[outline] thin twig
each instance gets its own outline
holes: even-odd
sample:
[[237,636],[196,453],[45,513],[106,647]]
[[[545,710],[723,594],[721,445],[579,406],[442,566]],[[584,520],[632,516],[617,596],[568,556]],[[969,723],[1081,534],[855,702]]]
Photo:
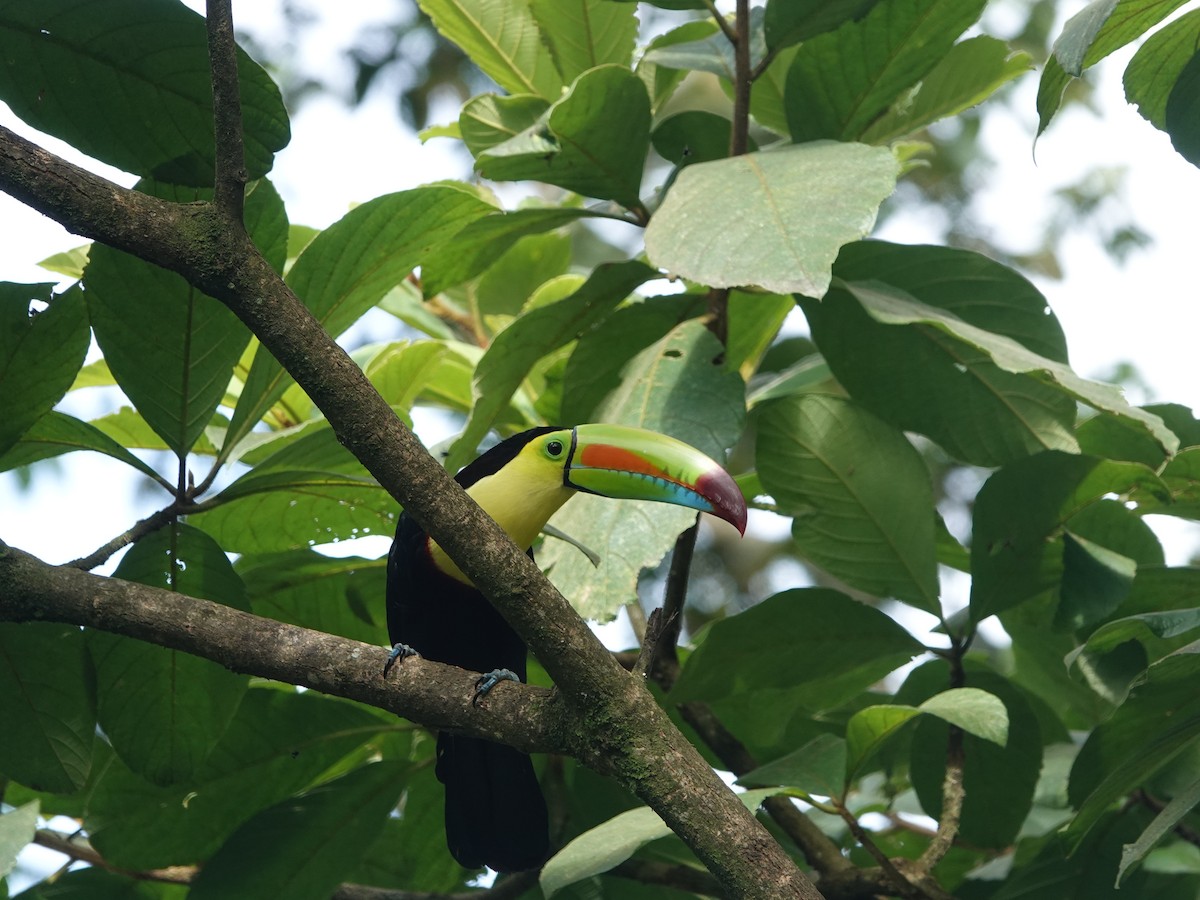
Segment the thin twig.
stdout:
[[122,534],[118,535],[90,554],[67,563],[69,567],[89,571],[104,563],[114,554],[126,546],[159,529],[175,519],[181,513],[181,503],[174,502],[166,507],[137,522]]
[[750,62],[751,47],[750,26],[750,0],[737,0],[735,19],[736,35],[734,39],[734,100],[730,142],[730,156],[742,155],[748,151],[749,112],[752,82]]
[[691,566],[698,533],[699,520],[679,535],[674,548],[664,591],[662,629],[657,639],[649,669],[655,681],[665,690],[670,690],[678,669],[677,645],[681,628]]
[[722,32],[725,36],[732,44],[736,44],[737,40],[737,35],[735,31],[729,24],[716,5],[715,0],[703,0],[706,6]]
[[892,861],[875,843],[850,810],[842,802],[835,800],[836,809],[859,844],[876,860],[882,871],[886,874],[899,895],[912,898],[922,897],[923,892],[903,875]]
[[237,65],[237,46],[235,41],[230,0],[207,0],[207,26],[213,99],[215,149],[214,204],[230,222],[242,223],[245,192],[248,175],[245,164],[241,109]]
[[85,862],[93,866],[138,880],[177,884],[190,884],[199,870],[193,866],[174,866],[160,869],[140,870],[125,869],[111,865],[87,842],[49,829],[38,829],[34,836],[34,843],[65,855],[72,860]]

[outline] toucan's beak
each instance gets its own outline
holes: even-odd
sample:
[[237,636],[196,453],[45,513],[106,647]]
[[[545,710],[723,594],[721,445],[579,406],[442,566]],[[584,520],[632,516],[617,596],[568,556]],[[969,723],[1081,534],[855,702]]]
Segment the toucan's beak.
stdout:
[[619,425],[589,424],[572,428],[572,445],[564,471],[564,484],[571,488],[612,498],[653,500],[697,509],[725,519],[744,535],[747,519],[745,500],[735,482],[716,462],[686,443],[648,430]]

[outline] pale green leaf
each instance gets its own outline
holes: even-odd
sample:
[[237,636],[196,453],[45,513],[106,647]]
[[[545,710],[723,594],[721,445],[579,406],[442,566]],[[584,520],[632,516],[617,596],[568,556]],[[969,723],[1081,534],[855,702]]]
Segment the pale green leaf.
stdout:
[[798,292],[819,298],[830,285],[832,266],[841,246],[864,236],[872,229],[880,203],[893,191],[899,164],[888,149],[825,141],[754,153],[686,167],[680,174],[646,229],[646,249],[651,262],[671,272],[711,287],[759,286],[776,293]]
[[442,35],[462,49],[480,69],[502,87],[513,94],[532,93],[551,100],[557,98],[564,81],[557,68],[528,0],[419,0],[419,5]]

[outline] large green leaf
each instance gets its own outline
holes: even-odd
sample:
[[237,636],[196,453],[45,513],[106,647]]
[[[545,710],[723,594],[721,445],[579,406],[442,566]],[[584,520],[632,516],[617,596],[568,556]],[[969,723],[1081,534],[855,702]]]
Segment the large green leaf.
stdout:
[[298,900],[326,900],[334,889],[353,869],[395,805],[405,784],[408,764],[392,760],[366,766],[261,812],[242,825],[204,866],[187,895],[193,900],[256,900],[268,896],[284,896]]
[[[595,420],[642,427],[681,439],[719,460],[740,435],[745,414],[744,385],[739,375],[727,371],[717,362],[722,346],[698,319],[683,323],[627,363],[623,382],[596,411]],[[548,541],[538,557],[540,564],[550,567],[550,579],[584,617],[601,621],[613,618],[622,606],[635,600],[638,577],[643,569],[658,564],[675,542],[678,535],[694,521],[695,511],[650,502],[620,501],[579,494],[551,519],[554,526],[601,556],[596,568],[576,549],[561,541]]]
[[774,785],[783,785],[801,790],[806,793],[830,797],[841,797],[844,788],[848,749],[846,739],[830,734],[821,734],[798,749],[739,777],[738,783],[752,787]]
[[893,190],[899,166],[890,150],[858,144],[821,141],[692,165],[682,170],[645,231],[647,254],[654,264],[709,287],[756,285],[777,293],[799,292],[816,298],[824,294],[831,280],[831,268],[840,248],[870,232],[880,205]]
[[615,3],[610,0],[530,0],[530,6],[544,36],[564,83],[570,83],[585,71],[606,64],[615,64],[628,67],[632,57],[638,26],[635,6]]
[[1043,132],[1060,106],[1063,92],[1072,79],[1114,51],[1136,39],[1183,4],[1187,0],[1094,0],[1067,21],[1054,45],[1052,56],[1048,59],[1039,84],[1037,103],[1039,118],[1038,135]]
[[0,719],[4,724],[4,738],[0,743],[0,773],[35,790],[66,794],[81,788],[89,775],[96,726],[95,687],[82,632],[76,626],[36,623],[0,623]]
[[557,99],[564,82],[528,0],[418,0],[422,11],[429,16],[440,33],[463,50],[480,69],[502,87],[513,94],[530,93],[552,100]]
[[210,534],[227,550],[248,553],[264,553],[291,550],[373,534],[391,535],[398,510],[394,501],[340,443],[331,428],[322,422],[267,457],[211,500],[217,507],[189,518],[191,522]]
[[813,710],[834,709],[923,651],[922,645],[886,614],[829,588],[795,589],[778,594],[735,616],[714,623],[698,648],[690,655],[670,696],[672,701],[711,700],[736,696],[744,704],[752,692],[785,688],[801,689],[805,703]]
[[[954,457],[978,465],[993,466],[1044,449],[1078,450],[1072,431],[1077,409],[1071,396],[1031,374],[1009,372],[995,363],[989,354],[928,323],[883,321],[840,280],[821,302],[801,299],[814,339],[835,375],[857,401],[898,428],[928,435]],[[1048,314],[1044,295],[1019,274],[977,253],[960,249],[866,241],[844,247],[834,268],[835,277],[854,284],[871,278],[887,284],[956,321],[967,322],[989,335],[1010,339],[1032,352],[1064,364],[1068,353],[1057,317]]]
[[145,869],[192,862],[210,857],[233,831],[257,812],[311,786],[348,754],[387,731],[406,727],[402,721],[370,709],[308,692],[303,694],[267,687],[248,689],[232,721],[192,781],[166,787],[153,786],[115,760],[99,781],[89,801],[85,822],[92,842],[111,864],[131,869]]
[[[606,65],[584,72],[532,127],[505,142],[491,146],[477,155],[476,167],[482,176],[495,180],[535,180],[559,186],[590,197],[614,200],[628,208],[640,205],[639,192],[651,124],[650,102],[644,82],[625,66]],[[613,128],[613,121],[621,122],[621,128]]]
[[38,420],[12,449],[0,456],[0,471],[4,471],[36,461],[79,450],[90,450],[102,453],[130,465],[152,479],[159,479],[157,472],[150,466],[96,427],[73,417],[52,410]]
[[[76,287],[54,297],[51,284],[24,285],[0,282],[0,454],[7,452],[41,418],[58,402],[71,386],[84,361],[90,341],[90,331],[82,292]],[[31,301],[49,305],[39,311],[31,310]]]
[[1127,871],[1142,860],[1148,852],[1168,834],[1172,832],[1184,817],[1200,804],[1200,779],[1192,782],[1165,805],[1150,825],[1135,842],[1124,845],[1117,877],[1118,885]]
[[[194,288],[179,275],[98,243],[92,248],[84,282],[93,327],[107,363],[122,390],[137,407],[144,419],[176,454],[189,453],[224,398],[233,370],[250,338],[250,333],[225,305]],[[256,241],[281,262],[287,224],[279,195],[264,182],[246,198],[247,222]],[[140,189],[181,203],[205,198],[208,192],[143,181]]]
[[[40,0],[36,3],[8,2],[0,6],[0,44],[6,49],[0,60],[0,96],[28,124],[62,139],[87,155],[142,176],[196,186],[211,184],[214,169],[212,93],[205,20],[182,4],[143,0],[107,0],[102,15],[82,15],[75,0]],[[265,71],[239,49],[238,70],[244,131],[246,168],[252,180],[270,171],[274,155],[289,139],[288,118],[278,88]]]
[[385,560],[369,560],[358,557],[330,558],[307,549],[280,553],[240,557],[235,567],[245,585],[252,612],[284,622],[369,643],[383,643],[382,598],[385,592]]
[[42,881],[19,895],[24,900],[187,900],[188,888],[184,885],[152,882],[130,876],[122,875],[94,867],[88,867],[65,872],[55,879]]
[[474,278],[498,260],[516,243],[525,237],[551,231],[592,215],[586,210],[575,208],[550,207],[546,208],[527,208],[505,213],[499,212],[480,218],[468,225],[449,243],[430,254],[422,263],[422,288],[426,296],[432,296]]
[[521,317],[497,336],[477,366],[474,383],[475,403],[462,436],[451,449],[447,465],[453,472],[473,457],[480,443],[523,380],[542,357],[568,344],[602,319],[638,286],[656,274],[652,269],[637,260],[627,262],[599,266],[578,290],[562,300],[536,309]]
[[[444,185],[433,185],[382,196],[359,206],[317,236],[308,244],[288,273],[286,281],[331,334],[337,336],[381,300],[386,293],[407,277],[413,268],[472,221],[495,209],[468,189]],[[255,357],[231,422],[223,451],[225,455],[257,424],[293,381],[272,356],[260,349]]]
[[1009,464],[991,476],[979,492],[975,501],[971,562],[972,570],[971,617],[976,622],[1057,587],[1063,575],[1062,529],[1071,518],[1109,494],[1124,495],[1134,491],[1162,492],[1162,484],[1152,470],[1140,465],[1048,451]]
[[[237,710],[249,679],[208,660],[116,634],[92,630],[88,641],[96,669],[98,718],[100,726],[125,764],[152,782],[165,785],[193,777]],[[245,609],[244,589],[221,548],[202,532],[189,526],[174,523],[144,537],[120,560],[115,577]]]
[[768,48],[772,50],[809,40],[819,35],[836,29],[847,22],[858,20],[866,16],[879,0],[804,0],[768,0],[764,20],[765,39]]
[[1166,112],[1168,99],[1175,87],[1181,74],[1200,46],[1200,8],[1184,14],[1149,37],[1138,49],[1125,71],[1123,80],[1127,100],[1138,107],[1140,114],[1160,130],[1166,130]]
[[796,143],[819,139],[856,140],[907,90],[915,85],[947,54],[957,38],[979,18],[987,0],[883,0],[865,18],[809,40],[801,46],[788,73],[785,93],[789,130]]
[[795,517],[792,532],[801,555],[849,584],[881,597],[896,597],[934,614],[939,614],[934,505],[929,473],[920,455],[901,433],[848,400],[825,394],[804,394],[762,406],[759,419],[756,464],[765,489],[774,497],[781,513]]
[[472,397],[471,385],[474,369],[484,350],[479,347],[451,340],[422,340],[413,343],[397,342],[388,346],[370,360],[365,367],[366,374],[383,398],[395,409],[408,411],[419,398],[463,412],[469,411]]
[[1037,353],[1007,336],[986,331],[950,312],[937,309],[913,297],[907,291],[877,282],[855,282],[844,285],[874,319],[887,324],[925,324],[934,326],[970,346],[987,354],[999,368],[1011,373],[1031,373],[1060,389],[1073,398],[1094,408],[1116,414],[1135,422],[1150,433],[1169,453],[1179,446],[1179,439],[1156,415],[1129,404],[1120,388],[1082,378],[1065,364]]
[[1184,67],[1169,95],[1165,110],[1165,129],[1171,138],[1172,145],[1181,156],[1194,165],[1200,166],[1200,127],[1197,122],[1200,117],[1200,103],[1197,99],[1200,94],[1200,50],[1198,50]]
[[954,45],[922,80],[915,96],[905,96],[896,101],[888,111],[873,122],[865,131],[862,138],[867,143],[882,144],[913,133],[941,119],[958,113],[981,102],[1002,86],[1033,68],[1032,58],[1025,51],[1013,51],[1004,41],[985,35],[978,35]]
[[485,150],[512,138],[535,125],[549,107],[549,101],[535,95],[523,94],[508,96],[488,93],[476,96],[463,106],[458,120],[459,130],[463,141],[474,157]]
[[1200,693],[1195,690],[1200,671],[1200,642],[1196,642],[1150,666],[1135,685],[1128,698],[1107,721],[1099,725],[1088,738],[1075,761],[1069,783],[1069,800],[1079,811],[1066,833],[1073,842],[1081,840],[1111,804],[1146,781],[1187,747],[1195,745],[1200,736]]

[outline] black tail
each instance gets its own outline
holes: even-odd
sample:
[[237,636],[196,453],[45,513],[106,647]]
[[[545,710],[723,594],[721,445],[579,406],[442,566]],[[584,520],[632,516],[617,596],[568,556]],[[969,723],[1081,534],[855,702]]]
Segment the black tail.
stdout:
[[488,741],[440,733],[438,738],[436,775],[445,786],[445,827],[448,846],[455,859],[464,867],[477,868],[484,865],[501,872],[535,868],[544,862],[549,852],[548,823],[545,802],[530,757],[508,746]]

